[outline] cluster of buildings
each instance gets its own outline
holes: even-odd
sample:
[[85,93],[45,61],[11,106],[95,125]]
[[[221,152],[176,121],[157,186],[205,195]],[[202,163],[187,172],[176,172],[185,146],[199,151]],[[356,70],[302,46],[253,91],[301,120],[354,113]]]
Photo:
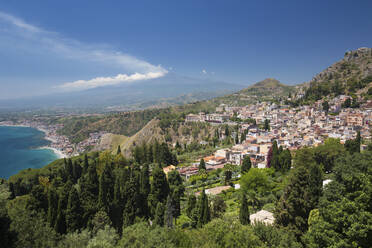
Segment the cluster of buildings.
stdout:
[[[355,138],[359,130],[363,139],[371,139],[370,125],[372,124],[372,100],[357,108],[341,108],[342,104],[349,96],[340,96],[329,101],[330,112],[323,111],[322,101],[317,102],[311,106],[302,106],[295,108],[291,108],[288,106],[264,102],[253,105],[241,107],[231,107],[223,105],[216,108],[216,113],[207,115],[203,113],[196,115],[190,115],[186,116],[186,122],[194,121],[201,122],[209,122],[211,116],[220,116],[221,123],[229,125],[239,125],[238,138],[242,132],[246,132],[246,138],[230,148],[217,150],[213,155],[204,158],[207,170],[222,168],[227,163],[241,165],[245,156],[249,156],[253,166],[260,168],[265,168],[267,163],[267,155],[274,140],[285,149],[296,150],[305,146],[316,146],[322,143],[328,138],[339,138],[342,144],[347,140]],[[187,177],[195,173],[196,164],[179,172]],[[270,123],[270,130],[262,130],[262,124],[268,119]],[[244,120],[248,119],[254,119],[257,124],[256,126]],[[232,121],[231,117],[237,117],[242,121],[236,122]],[[231,133],[231,137],[236,137],[236,131]],[[222,132],[220,139],[225,138]],[[225,116],[229,116],[228,120]]]
[[83,153],[92,148],[96,147],[101,141],[102,136],[103,136],[108,133],[104,131],[102,131],[98,132],[90,133],[88,138],[76,144],[76,149],[75,149],[78,154]]

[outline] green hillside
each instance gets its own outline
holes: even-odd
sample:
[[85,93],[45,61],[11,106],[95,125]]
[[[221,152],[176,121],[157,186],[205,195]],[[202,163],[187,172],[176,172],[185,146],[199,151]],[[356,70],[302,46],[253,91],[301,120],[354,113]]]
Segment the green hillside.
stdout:
[[288,97],[289,94],[295,92],[296,88],[293,86],[286,85],[273,78],[268,78],[264,80],[259,82],[258,82],[247,88],[233,94],[228,95],[221,97],[215,98],[218,102],[232,105],[241,106],[254,103],[258,101],[275,101],[281,98]]
[[346,52],[343,59],[337,62],[318,74],[309,82],[304,84],[302,89],[305,95],[303,100],[308,101],[318,100],[326,96],[335,96],[343,94],[358,96],[370,99],[371,96],[368,94],[368,90],[371,86],[372,80],[372,48],[360,48],[356,50]]

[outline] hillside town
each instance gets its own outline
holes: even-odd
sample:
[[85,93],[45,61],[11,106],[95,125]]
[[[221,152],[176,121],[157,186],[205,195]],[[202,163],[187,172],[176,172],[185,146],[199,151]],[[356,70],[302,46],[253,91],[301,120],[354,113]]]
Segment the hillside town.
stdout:
[[[339,138],[341,143],[345,143],[346,140],[355,138],[358,131],[363,139],[371,139],[370,125],[372,120],[372,101],[367,102],[358,108],[342,108],[342,104],[351,97],[341,95],[329,101],[329,110],[324,110],[323,101],[317,101],[311,106],[302,106],[295,108],[285,105],[280,105],[273,103],[264,102],[253,105],[241,107],[234,107],[223,104],[217,107],[215,112],[210,114],[203,113],[186,115],[185,122],[206,122],[216,125],[226,124],[226,125],[238,127],[238,133],[234,130],[230,135],[233,140],[235,136],[235,144],[231,148],[221,149],[217,150],[214,154],[203,158],[206,164],[206,169],[211,170],[221,168],[228,163],[237,165],[241,165],[244,157],[249,156],[254,167],[261,168],[266,168],[268,153],[274,139],[283,149],[296,150],[308,146],[316,146],[323,143],[326,138]],[[197,167],[199,163],[195,162],[192,166],[179,169],[180,173],[187,177],[198,173]],[[225,139],[225,135],[223,132],[219,139]],[[244,140],[241,139],[241,133],[244,133]],[[361,150],[366,149],[365,145],[362,145]],[[266,128],[264,126],[265,122],[269,124]]]

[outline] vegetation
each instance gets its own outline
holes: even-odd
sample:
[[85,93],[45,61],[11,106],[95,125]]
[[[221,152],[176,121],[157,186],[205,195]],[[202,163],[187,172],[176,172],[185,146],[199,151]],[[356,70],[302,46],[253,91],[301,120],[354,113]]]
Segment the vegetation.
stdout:
[[[95,152],[72,158],[58,160],[41,169],[29,169],[0,182],[0,222],[2,243],[8,247],[333,247],[369,247],[372,233],[371,195],[372,191],[371,151],[360,152],[361,139],[359,134],[356,139],[348,141],[343,146],[338,139],[327,139],[323,144],[313,148],[303,148],[293,153],[280,147],[274,141],[269,154],[269,168],[261,169],[252,166],[249,156],[245,157],[241,166],[228,165],[224,168],[207,172],[204,160],[200,161],[199,173],[186,182],[176,170],[164,174],[163,167],[170,165],[178,166],[179,157],[197,151],[203,151],[208,147],[213,148],[216,143],[196,148],[179,144],[171,148],[164,142],[135,144],[130,158],[123,157],[120,147],[116,147],[116,152]],[[275,218],[275,226],[251,223],[250,214],[262,209],[273,211]],[[231,188],[216,196],[208,195],[205,190],[209,187],[240,184],[240,189]],[[234,130],[225,126],[216,129],[215,134],[218,144],[223,144],[222,134],[234,136]],[[332,181],[323,188],[323,181],[325,176]]]

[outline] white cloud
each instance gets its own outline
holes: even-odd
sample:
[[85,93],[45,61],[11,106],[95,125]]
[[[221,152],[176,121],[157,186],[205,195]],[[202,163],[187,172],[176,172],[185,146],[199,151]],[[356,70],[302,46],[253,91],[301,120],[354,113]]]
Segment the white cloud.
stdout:
[[90,80],[76,80],[78,81],[64,83],[63,85],[58,86],[59,88],[73,90],[77,90],[75,89],[81,90],[94,88],[104,86],[115,85],[126,82],[132,82],[141,80],[145,80],[158,78],[163,76],[166,74],[163,72],[149,72],[145,74],[137,73],[135,73],[130,75],[124,74],[118,74],[117,76],[113,77],[100,77],[94,78]]
[[202,71],[203,74],[207,74],[207,72],[204,68]]
[[104,86],[113,85],[128,82],[132,82],[151,79],[161,77],[169,72],[160,65],[156,66],[146,61],[127,54],[122,53],[110,48],[106,45],[95,45],[85,44],[75,40],[63,37],[57,33],[47,31],[41,28],[27,23],[21,19],[6,13],[0,12],[0,23],[6,24],[6,30],[7,34],[16,35],[30,42],[37,43],[42,49],[54,54],[58,57],[66,58],[78,61],[102,64],[114,68],[119,68],[124,72],[112,77],[98,77],[88,80],[79,80],[63,83],[52,88],[66,91],[73,90],[81,90]]

